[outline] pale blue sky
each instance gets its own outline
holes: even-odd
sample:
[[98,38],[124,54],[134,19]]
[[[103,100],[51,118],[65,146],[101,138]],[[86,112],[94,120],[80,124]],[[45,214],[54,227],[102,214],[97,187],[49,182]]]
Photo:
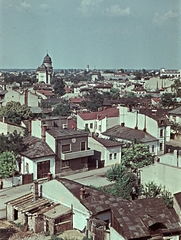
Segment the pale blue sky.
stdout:
[[69,68],[80,68],[84,69],[88,63],[90,68],[103,69],[133,68],[140,69],[144,68],[149,69],[158,69],[162,67],[169,69],[181,69],[181,0],[50,0],[0,0],[0,69],[5,68],[31,68],[35,69],[42,64],[43,59],[47,52],[47,50],[52,59],[54,68],[64,69]]

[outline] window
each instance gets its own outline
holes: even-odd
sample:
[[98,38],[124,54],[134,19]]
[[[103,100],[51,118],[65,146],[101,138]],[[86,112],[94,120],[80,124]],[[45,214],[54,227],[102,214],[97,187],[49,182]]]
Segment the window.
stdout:
[[164,150],[163,149],[163,143],[160,143],[160,151]]
[[114,153],[114,159],[118,158],[117,157],[117,153]]
[[112,160],[112,154],[109,154],[109,160]]
[[92,130],[93,126],[93,123],[90,123],[90,127]]
[[88,123],[86,124],[85,125],[85,129],[89,128],[88,127]]
[[160,132],[160,137],[163,137],[163,129],[161,129]]
[[99,125],[99,130],[101,133],[101,125]]
[[82,151],[86,149],[85,146],[86,146],[85,142],[81,142],[81,151]]
[[29,163],[26,162],[26,173],[29,173]]
[[71,151],[70,144],[64,144],[66,145],[62,145],[62,153],[66,152],[70,152]]
[[152,145],[152,152],[154,152],[154,145]]
[[69,167],[70,165],[70,161],[68,160],[64,161],[62,161],[62,167]]

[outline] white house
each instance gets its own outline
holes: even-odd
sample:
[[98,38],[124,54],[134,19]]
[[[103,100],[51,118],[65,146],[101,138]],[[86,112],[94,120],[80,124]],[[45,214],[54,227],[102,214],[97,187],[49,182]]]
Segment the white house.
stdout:
[[158,140],[157,147],[156,145],[157,152],[156,154],[160,155],[164,153],[165,151],[165,142],[170,140],[170,134],[171,128],[167,118],[164,114],[161,109],[157,110],[151,109],[140,109],[139,111],[135,110],[130,111],[130,109],[126,107],[119,107],[120,121],[120,126],[122,123],[126,127],[134,129],[143,130]]
[[78,113],[77,116],[77,128],[80,129],[86,129],[88,128],[91,133],[94,132],[96,132],[99,136],[99,134],[112,126],[113,126],[119,123],[119,109],[115,108],[110,108],[102,111],[95,112],[91,112],[87,113],[88,112]]
[[122,147],[122,143],[114,141],[112,141],[108,139],[93,137],[89,137],[88,140],[88,144],[89,148],[94,149],[94,158],[95,156],[97,160],[103,160],[104,162],[104,166],[109,166],[117,163],[121,163],[121,157]]
[[18,89],[16,90],[9,87],[8,89],[7,87],[7,93],[6,91],[4,99],[2,105],[2,106],[6,106],[7,103],[11,101],[19,102],[22,104],[20,105],[34,106],[38,106],[40,101],[40,96],[35,93],[34,93],[29,90],[22,90]]
[[22,174],[28,174],[33,173],[33,180],[34,180],[46,177],[48,173],[52,173],[53,176],[55,176],[55,154],[51,149],[46,142],[41,139],[32,136],[28,136],[24,138],[24,144],[26,145],[26,149],[20,154],[21,156],[21,166],[19,170]]

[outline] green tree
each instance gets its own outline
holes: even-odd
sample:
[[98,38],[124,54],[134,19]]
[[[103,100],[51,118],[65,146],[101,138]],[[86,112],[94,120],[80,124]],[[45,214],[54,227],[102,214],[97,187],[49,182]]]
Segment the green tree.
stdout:
[[32,113],[31,112],[29,107],[24,105],[21,105],[20,102],[11,101],[7,103],[6,106],[1,107],[0,110],[0,119],[2,120],[3,117],[5,117],[7,121],[18,124],[22,123],[21,122],[21,120],[29,119],[30,118]]
[[172,120],[171,125],[171,129],[175,132],[173,133],[177,135],[181,133],[181,124],[180,124],[176,122],[173,122]]
[[173,197],[171,193],[162,186],[161,185],[157,185],[157,184],[153,182],[149,182],[147,183],[143,186],[141,188],[141,195],[146,197],[147,198],[157,197],[161,197],[163,200],[165,204],[168,208],[172,208],[173,206]]
[[108,169],[105,175],[108,180],[111,181],[116,181],[123,177],[125,174],[127,170],[126,171],[126,167],[120,164],[115,164],[109,169]]
[[71,112],[70,105],[67,103],[58,103],[60,104],[56,105],[55,109],[53,109],[52,114],[54,116],[70,116]]
[[23,137],[19,134],[18,134],[16,130],[12,133],[9,133],[6,135],[1,134],[0,137],[0,153],[7,151],[14,152],[12,153],[16,156],[21,153],[21,152],[25,150],[26,146],[23,142]]
[[85,107],[91,111],[97,111],[98,109],[98,108],[102,107],[103,102],[104,98],[104,95],[103,95],[99,93],[94,89],[90,91],[88,95],[85,96],[85,97],[90,100],[85,101],[87,102],[83,101],[82,101],[81,105]]
[[110,93],[111,98],[114,99],[119,99],[120,97],[120,90],[117,88],[111,88]]
[[64,79],[56,79],[53,87],[54,89],[54,93],[59,96],[63,96],[65,93],[65,88],[64,90],[65,84],[63,80]]
[[0,154],[0,178],[5,178],[10,176],[13,175],[13,174],[16,169],[16,163],[15,156],[10,152],[6,151]]
[[170,108],[172,106],[173,108],[176,104],[176,101],[175,94],[169,93],[165,93],[161,95],[161,103],[164,108]]
[[131,144],[133,145],[127,148],[123,148],[122,153],[122,163],[125,167],[133,169],[137,169],[142,167],[145,166],[152,164],[154,161],[154,157],[149,151],[149,149],[147,145],[141,144]]
[[173,82],[175,83],[171,85],[171,87],[172,91],[174,91],[176,97],[181,97],[181,83],[180,79],[177,79]]

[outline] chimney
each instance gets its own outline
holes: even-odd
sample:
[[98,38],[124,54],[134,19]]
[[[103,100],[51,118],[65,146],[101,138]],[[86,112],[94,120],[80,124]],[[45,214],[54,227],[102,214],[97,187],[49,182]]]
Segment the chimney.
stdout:
[[144,127],[143,131],[146,132],[146,114],[145,116],[144,123]]
[[28,91],[29,90],[25,89],[24,94],[24,103],[27,107],[28,105]]
[[136,123],[135,130],[139,129],[138,128],[138,110],[136,113]]
[[85,189],[83,185],[82,186],[80,189],[80,199],[85,199]]
[[32,136],[31,135],[32,131],[32,123],[31,118],[28,122],[28,135]]
[[38,198],[38,181],[34,181],[34,186],[33,184],[34,192],[33,190],[34,196],[34,200],[37,200]]
[[41,129],[42,127],[42,136],[41,134],[42,140],[44,140],[45,142],[46,138],[46,125],[42,125]]

